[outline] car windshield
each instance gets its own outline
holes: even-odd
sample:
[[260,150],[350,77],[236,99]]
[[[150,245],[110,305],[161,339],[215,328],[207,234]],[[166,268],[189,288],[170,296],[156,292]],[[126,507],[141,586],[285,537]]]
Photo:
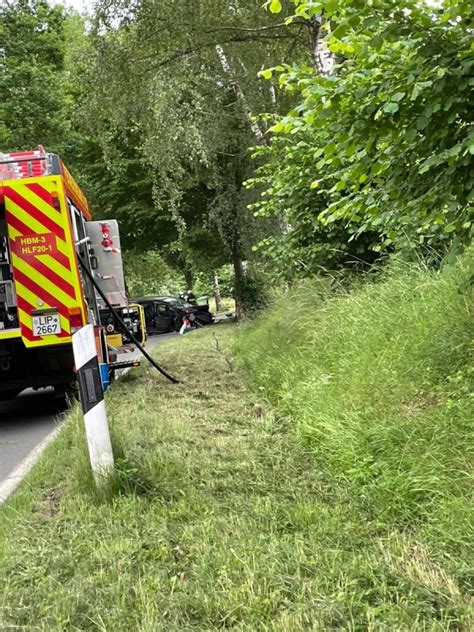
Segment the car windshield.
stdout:
[[177,307],[188,307],[190,304],[181,299],[176,297],[164,297],[162,300]]

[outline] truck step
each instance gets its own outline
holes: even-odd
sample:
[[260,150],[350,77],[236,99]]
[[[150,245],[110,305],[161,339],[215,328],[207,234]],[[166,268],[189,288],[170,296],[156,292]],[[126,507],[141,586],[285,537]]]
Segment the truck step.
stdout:
[[112,371],[118,370],[130,367],[136,367],[140,365],[140,360],[138,359],[134,359],[136,360],[118,361],[109,363],[108,366],[109,370]]

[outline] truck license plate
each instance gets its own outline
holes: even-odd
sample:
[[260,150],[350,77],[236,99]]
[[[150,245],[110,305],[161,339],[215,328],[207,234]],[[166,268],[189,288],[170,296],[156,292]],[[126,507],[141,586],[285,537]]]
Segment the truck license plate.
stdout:
[[41,336],[56,335],[61,333],[60,317],[59,314],[46,314],[32,317],[33,333],[34,336]]

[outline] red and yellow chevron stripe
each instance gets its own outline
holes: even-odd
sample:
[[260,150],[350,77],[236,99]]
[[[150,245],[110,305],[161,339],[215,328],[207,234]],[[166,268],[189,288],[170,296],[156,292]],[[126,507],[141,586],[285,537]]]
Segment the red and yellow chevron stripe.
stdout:
[[[68,209],[60,175],[7,181],[3,183],[5,206],[5,215],[7,224],[21,333],[26,347],[43,346],[70,342],[71,331],[69,319],[70,314],[80,308],[84,319],[84,305]],[[55,308],[60,316],[61,334],[42,337],[33,335],[31,311]]]

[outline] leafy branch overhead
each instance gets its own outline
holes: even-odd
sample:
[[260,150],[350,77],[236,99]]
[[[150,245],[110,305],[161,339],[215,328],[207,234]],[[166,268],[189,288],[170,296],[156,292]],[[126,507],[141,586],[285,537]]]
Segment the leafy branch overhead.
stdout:
[[444,1],[438,8],[414,2],[375,1],[363,3],[355,1],[342,4],[334,2],[295,2],[296,13],[308,20],[317,13],[326,20],[325,46],[335,57],[337,63],[334,75],[326,78],[303,64],[288,64],[277,69],[281,89],[298,96],[299,104],[272,126],[273,139],[270,149],[257,149],[256,154],[265,161],[249,184],[264,188],[264,196],[253,208],[260,215],[285,214],[292,228],[290,234],[308,256],[320,247],[319,241],[334,240],[333,246],[349,249],[347,238],[340,244],[341,230],[348,232],[349,240],[371,239],[373,250],[411,247],[424,244],[437,250],[451,244],[454,234],[458,241],[469,241],[472,233],[472,205],[474,136],[472,110],[473,54],[469,2]]

